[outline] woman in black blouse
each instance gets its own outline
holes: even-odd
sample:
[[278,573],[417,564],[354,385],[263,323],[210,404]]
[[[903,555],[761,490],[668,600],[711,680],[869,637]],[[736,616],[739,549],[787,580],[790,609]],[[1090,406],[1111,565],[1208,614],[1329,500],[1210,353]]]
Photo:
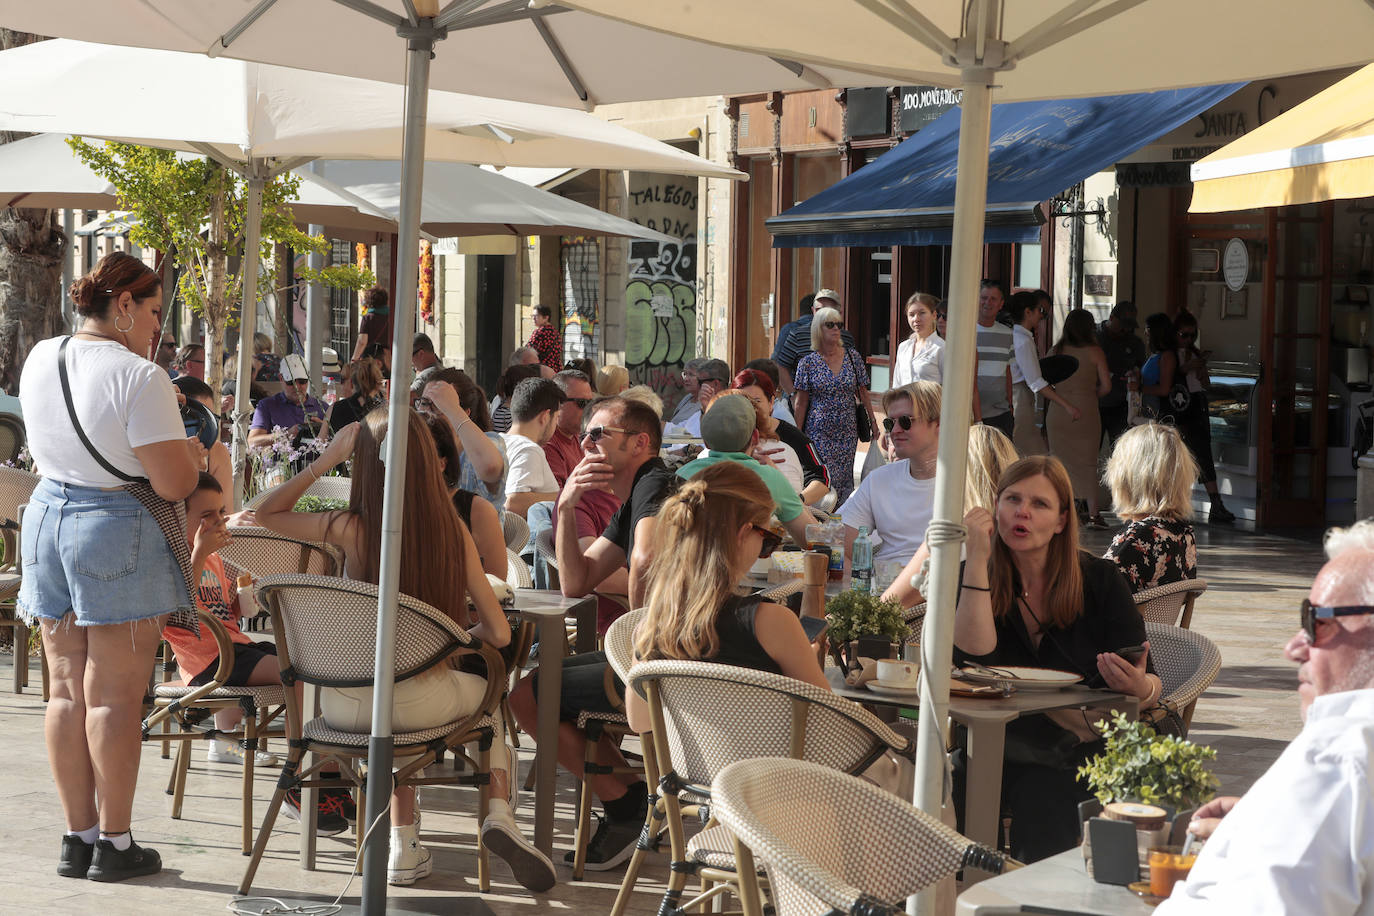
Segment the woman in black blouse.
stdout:
[[359,422],[374,409],[384,403],[381,392],[382,384],[382,365],[378,360],[364,357],[351,362],[344,367],[341,373],[341,380],[343,384],[342,397],[331,406],[326,419],[332,433],[336,433],[350,423]]
[[[1112,563],[1080,552],[1071,483],[1061,462],[1050,456],[1035,456],[1017,461],[1001,475],[994,512],[975,507],[964,516],[968,534],[967,557],[956,615],[954,638],[956,664],[971,660],[989,666],[1024,666],[1058,669],[1080,675],[1088,685],[1139,697],[1142,708],[1150,706],[1162,693],[1162,682],[1151,670],[1146,650],[1133,663],[1116,654],[1116,650],[1146,644],[1144,625],[1125,581]],[[1101,749],[1088,713],[1077,711],[1023,717],[1008,724],[1002,792],[1003,806],[1012,814],[1011,851],[1021,861],[1035,861],[1076,845],[1078,830],[1077,802],[1089,796],[1076,782],[1076,767]]]

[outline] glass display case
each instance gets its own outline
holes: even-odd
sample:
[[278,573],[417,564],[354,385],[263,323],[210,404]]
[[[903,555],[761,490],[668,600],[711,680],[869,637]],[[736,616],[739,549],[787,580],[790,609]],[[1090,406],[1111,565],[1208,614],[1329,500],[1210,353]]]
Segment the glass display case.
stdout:
[[1208,405],[1213,454],[1216,464],[1254,473],[1253,459],[1258,375],[1258,367],[1236,362],[1217,362],[1209,365],[1210,384],[1207,390]]

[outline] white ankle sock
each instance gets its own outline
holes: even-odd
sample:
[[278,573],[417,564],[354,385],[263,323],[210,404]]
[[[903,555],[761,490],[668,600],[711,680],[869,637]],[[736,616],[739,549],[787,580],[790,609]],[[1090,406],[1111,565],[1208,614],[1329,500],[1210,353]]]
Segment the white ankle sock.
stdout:
[[127,831],[122,833],[112,835],[101,832],[99,836],[102,839],[111,842],[118,851],[124,851],[130,848],[132,844],[131,833]]
[[83,830],[68,830],[67,835],[78,837],[84,844],[93,845],[99,836],[98,824]]

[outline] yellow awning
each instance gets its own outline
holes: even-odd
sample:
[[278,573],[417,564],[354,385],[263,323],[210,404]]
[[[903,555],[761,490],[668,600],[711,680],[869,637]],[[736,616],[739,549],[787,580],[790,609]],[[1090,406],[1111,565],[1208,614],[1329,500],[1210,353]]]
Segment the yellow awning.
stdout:
[[1374,65],[1369,65],[1194,164],[1191,171],[1194,190],[1190,212],[1214,212],[1309,203],[1335,199],[1374,197]]

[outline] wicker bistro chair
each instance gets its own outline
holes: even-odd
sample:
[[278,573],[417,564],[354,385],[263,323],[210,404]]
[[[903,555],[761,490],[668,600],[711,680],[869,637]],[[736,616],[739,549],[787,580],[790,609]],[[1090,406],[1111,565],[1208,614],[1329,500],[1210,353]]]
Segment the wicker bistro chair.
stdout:
[[558,565],[554,540],[552,529],[545,529],[537,534],[535,540],[535,549],[539,557],[543,559],[549,574],[549,587],[555,589],[559,588],[558,573]]
[[897,916],[905,912],[905,898],[968,866],[997,873],[1021,866],[994,850],[977,844],[931,816],[876,785],[834,769],[803,760],[752,759],[729,764],[716,775],[712,785],[712,812],[733,835],[741,868],[757,857],[765,868],[777,916],[822,916],[852,914]]
[[[313,481],[307,489],[304,495],[337,500],[349,501],[351,492],[351,478],[339,476],[325,476]],[[251,509],[256,509],[266,498],[271,488],[258,493],[246,502],[244,508]]]
[[[710,831],[710,784],[718,772],[734,761],[758,757],[784,757],[809,760],[846,773],[860,773],[890,750],[909,755],[913,745],[860,706],[827,690],[780,675],[708,662],[672,660],[641,662],[630,671],[630,687],[648,700],[654,749],[661,771],[662,798],[671,845],[672,862],[667,891],[659,911],[662,916],[683,912],[725,891],[731,882],[741,882],[735,891],[748,915],[762,910],[753,869],[733,870],[733,842],[725,830]],[[689,872],[716,884],[694,899],[682,904],[682,892]],[[694,837],[690,848],[685,839],[683,815],[694,812],[708,822],[708,829]]]
[[1197,699],[1213,683],[1221,668],[1221,655],[1215,644],[1200,633],[1178,627],[1146,621],[1145,626],[1155,670],[1161,678],[1163,685],[1161,704],[1177,713],[1181,721],[1183,736],[1187,734]]
[[23,418],[11,413],[0,413],[0,461],[8,462],[16,460],[26,443],[26,431]]
[[[342,568],[341,558],[336,548],[326,544],[303,541],[259,527],[245,526],[231,529],[231,542],[219,551],[220,556],[232,565],[257,577],[289,574],[336,575]],[[266,614],[265,608],[257,618],[247,618],[242,622],[246,630],[258,629],[261,617]],[[325,477],[319,482],[347,479]]]
[[[427,730],[392,735],[397,767],[390,780],[377,780],[383,787],[446,784],[476,785],[479,790],[479,824],[488,814],[491,747],[505,683],[505,669],[497,650],[480,642],[439,610],[404,595],[398,598],[394,673],[398,682],[430,669],[455,655],[478,655],[487,667],[487,688],[480,707],[468,717]],[[269,576],[258,583],[258,591],[269,611],[276,635],[283,685],[289,687],[300,681],[324,687],[371,687],[375,673],[375,645],[378,590],[374,585],[333,577],[302,575]],[[293,788],[366,787],[352,764],[368,757],[370,734],[333,730],[321,717],[305,721],[294,691],[286,690],[288,754],[237,893],[247,895],[287,791]],[[470,764],[471,773],[454,772],[435,777],[424,777],[422,768],[438,762],[449,751]],[[488,854],[478,835],[478,885],[484,893],[490,889]],[[338,762],[341,774],[338,778],[316,776],[326,761]],[[463,743],[477,741],[478,755],[475,761],[463,750]],[[300,769],[306,751],[316,754],[313,765]],[[359,824],[359,846],[367,830]],[[359,797],[359,810],[366,810],[365,797]]]
[[1196,599],[1208,588],[1207,582],[1202,579],[1186,579],[1135,592],[1133,598],[1143,618],[1148,622],[1177,626],[1186,629],[1190,626]]
[[514,548],[506,547],[507,561],[507,572],[506,581],[513,588],[534,588],[534,582],[528,565]]
[[[10,627],[14,652],[13,693],[20,694],[28,682],[29,625],[17,616],[16,601],[20,588],[22,564],[20,557],[20,507],[28,502],[40,478],[30,472],[15,468],[0,467],[0,536],[3,540],[3,559],[0,563],[0,627]],[[40,660],[43,677],[43,693],[45,700],[48,694],[46,658]],[[1,419],[12,415],[0,415]]]
[[518,554],[522,553],[529,542],[529,527],[525,518],[513,512],[502,511],[502,524],[505,541],[508,548]]
[[[252,845],[254,753],[263,737],[285,735],[283,730],[268,731],[285,710],[285,690],[279,685],[244,687],[225,687],[224,682],[233,669],[234,648],[222,623],[211,614],[199,609],[200,626],[208,627],[218,646],[220,663],[211,682],[198,686],[164,683],[155,685],[149,714],[144,718],[141,731],[144,741],[178,742],[177,755],[166,791],[173,796],[172,819],[181,819],[190,754],[194,743],[216,739],[237,740],[245,752],[242,768],[242,854],[248,855]],[[213,712],[232,707],[240,707],[244,714],[241,726],[232,733],[194,727],[201,711]],[[154,735],[151,730],[159,725],[166,727]]]

